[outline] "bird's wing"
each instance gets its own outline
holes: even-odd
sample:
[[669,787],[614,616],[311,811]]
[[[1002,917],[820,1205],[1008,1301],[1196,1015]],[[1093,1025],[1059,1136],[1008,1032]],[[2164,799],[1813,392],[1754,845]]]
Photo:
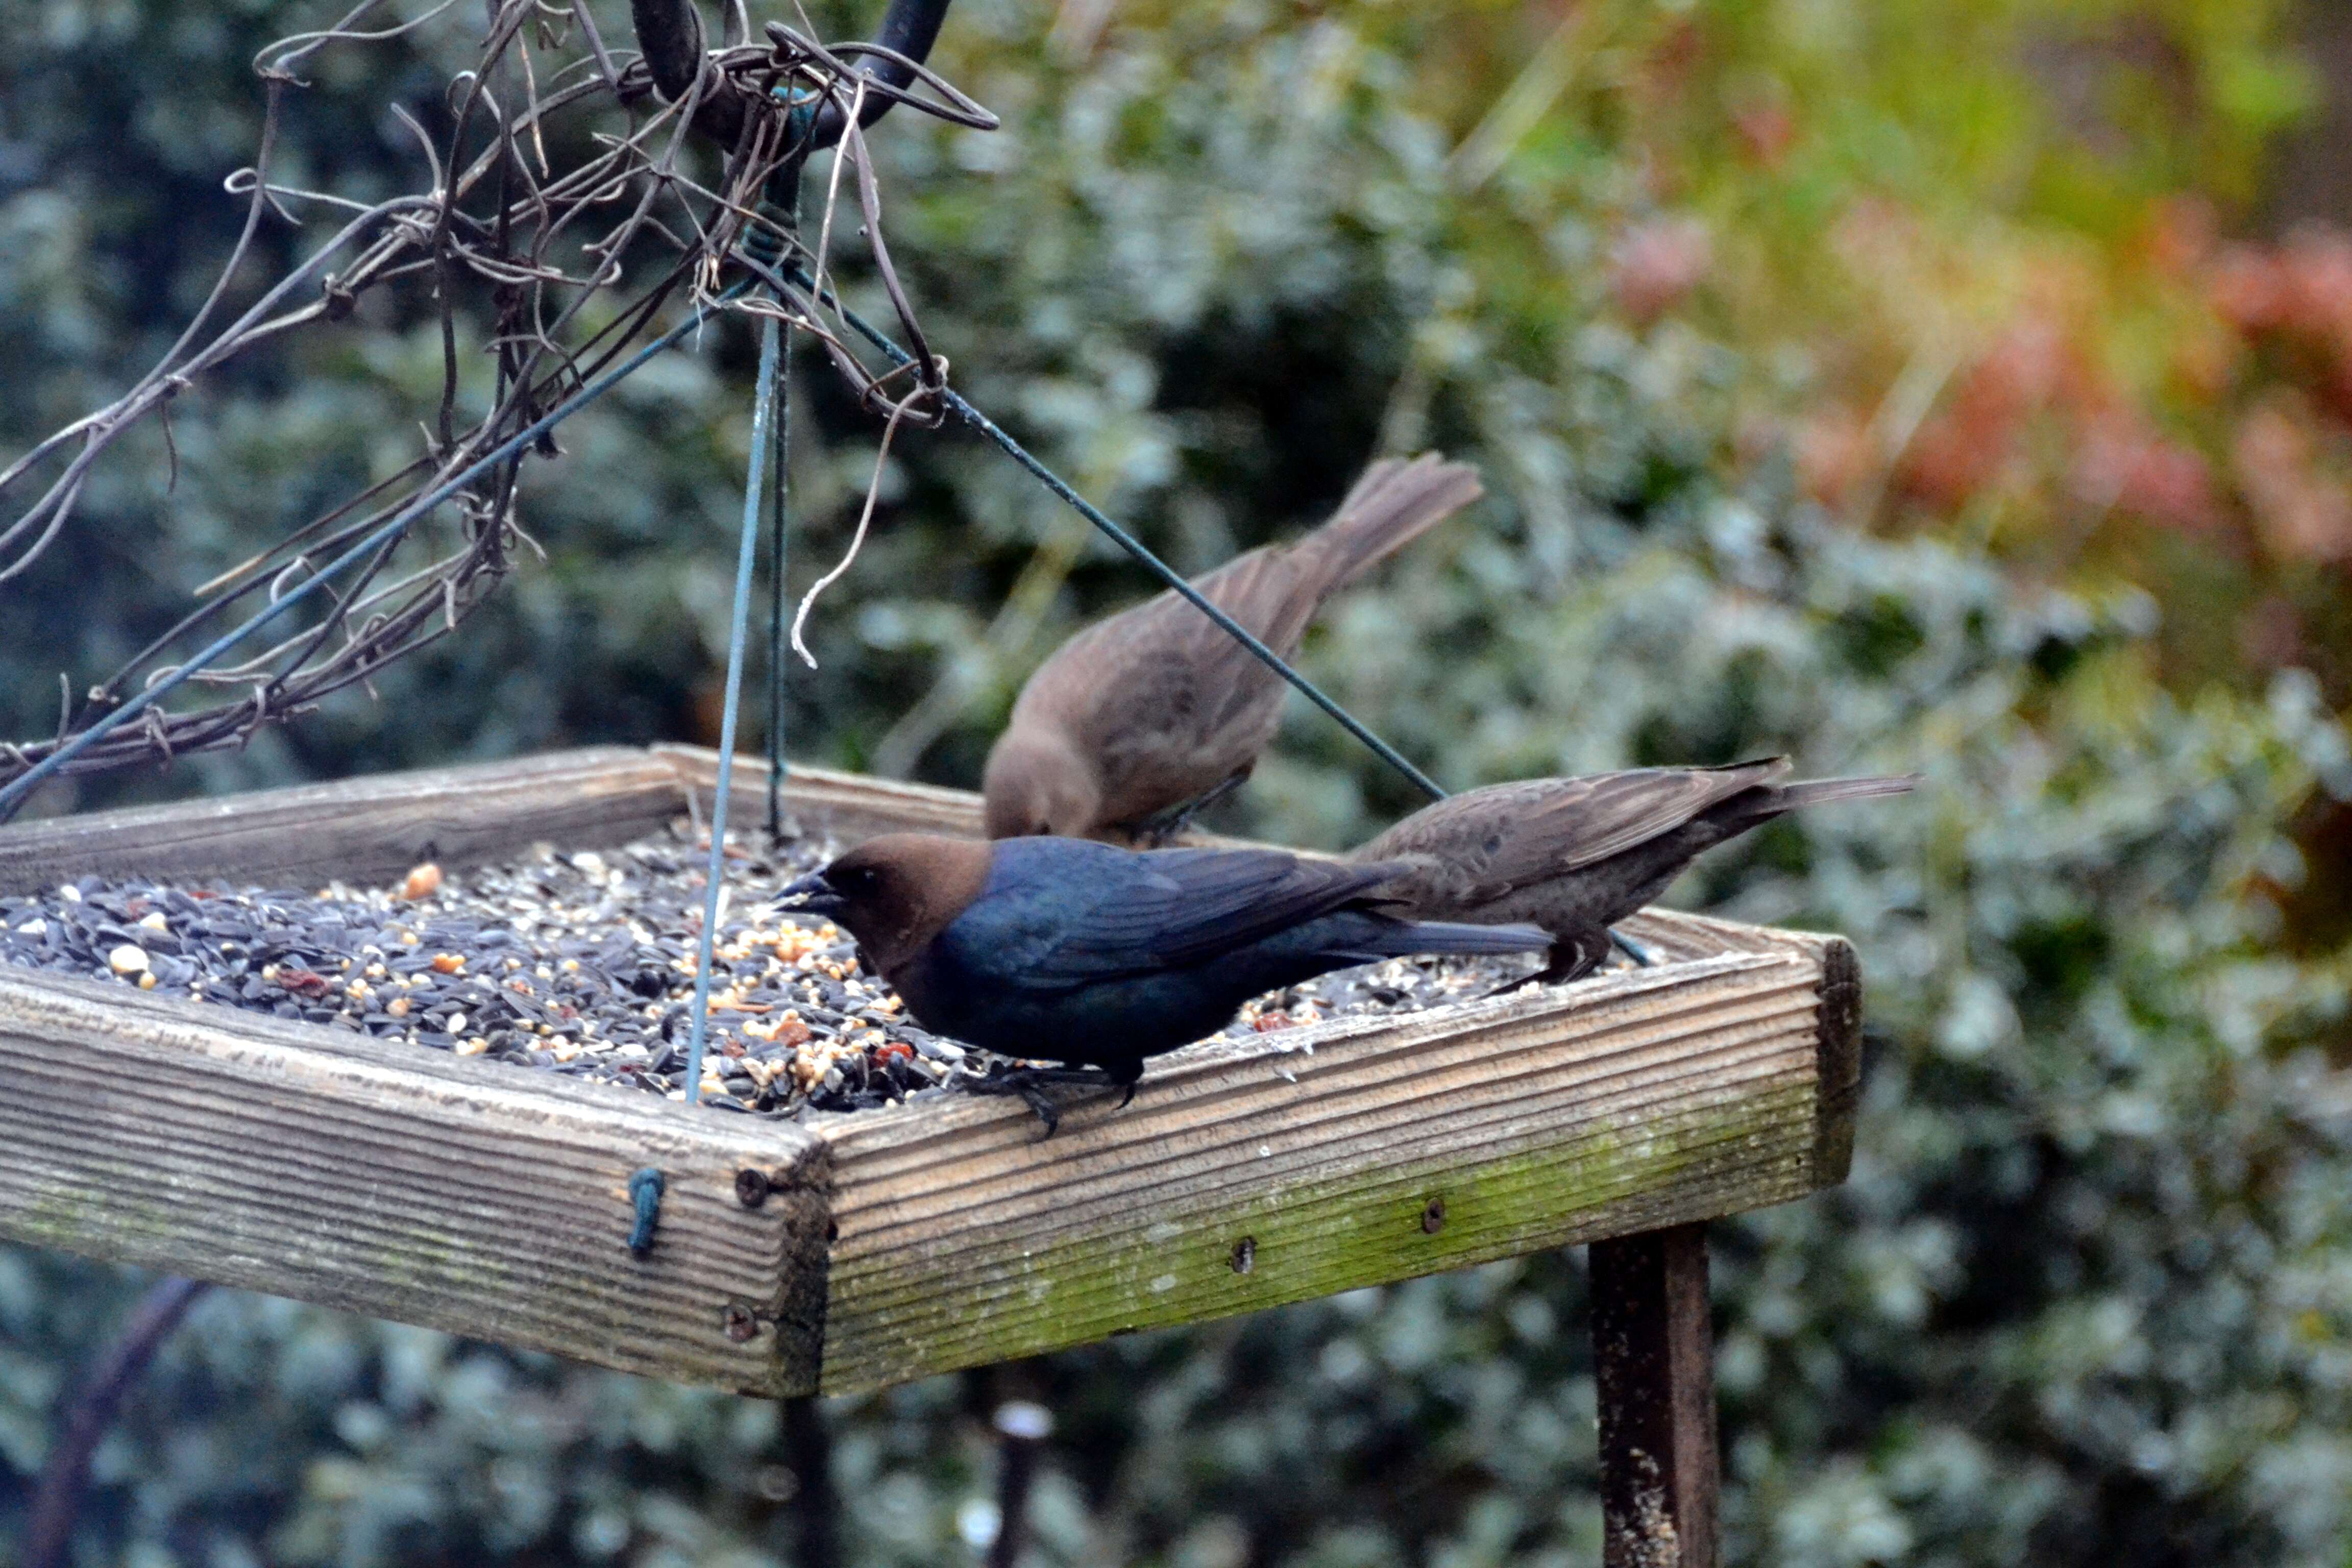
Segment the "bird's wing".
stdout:
[[[1087,627],[1062,646],[1033,675],[1015,703],[1012,724],[1039,723],[1061,730],[1100,761],[1108,775],[1139,768],[1148,773],[1200,752],[1233,721],[1235,699],[1278,695],[1274,676],[1199,610],[1170,590]],[[1261,549],[1241,557],[1196,582],[1203,594],[1262,638],[1269,635],[1295,576],[1272,552]],[[1232,771],[1210,762],[1207,784]],[[1275,636],[1278,652],[1296,637]]]
[[1029,925],[1035,937],[1018,956],[1024,983],[1051,987],[1095,982],[1200,963],[1368,897],[1396,868],[1303,859],[1280,851],[1181,849],[1129,857],[1117,863],[1102,862],[1100,875],[1036,884],[1033,894],[1054,907],[1055,919]]
[[1364,861],[1409,857],[1443,866],[1474,900],[1484,900],[1596,863],[1677,827],[1721,801],[1787,772],[1787,760],[1775,758],[1717,768],[1636,770],[1584,776],[1523,781],[1469,791],[1422,810],[1365,845],[1354,858]]

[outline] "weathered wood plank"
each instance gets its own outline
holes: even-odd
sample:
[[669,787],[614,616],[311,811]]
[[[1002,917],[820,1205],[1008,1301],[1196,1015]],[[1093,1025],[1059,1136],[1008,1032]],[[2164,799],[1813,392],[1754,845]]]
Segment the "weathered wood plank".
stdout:
[[1198,1046],[1155,1063],[1129,1110],[1110,1110],[1108,1099],[1074,1107],[1048,1142],[1018,1104],[982,1102],[810,1120],[833,1150],[835,1196],[824,1388],[838,1393],[1056,1348],[1133,1329],[1216,1317],[1581,1240],[1728,1214],[1799,1196],[1815,1188],[1819,964],[1809,955],[1789,952],[1723,956],[1436,1012],[1391,1025],[1339,1022],[1248,1043]]
[[1591,1324],[1599,1409],[1602,1505],[1604,1516],[1603,1568],[1714,1568],[1717,1560],[1719,1468],[1705,1226],[1690,1224],[1594,1242],[1591,1247]]
[[[460,1059],[103,984],[0,969],[0,1236],[541,1350],[650,1375],[771,1394],[814,1387],[824,1309],[825,1147],[795,1127],[670,1106],[487,1061]],[[630,1174],[645,1165],[661,1169],[667,1183],[655,1247],[643,1262],[628,1254]],[[793,1185],[751,1210],[736,1199],[736,1173],[748,1165],[784,1173]],[[748,1340],[729,1335],[729,1309],[747,1307],[760,1319]]]
[[[1843,1178],[1851,1149],[1858,1022],[1853,952],[1843,942],[1654,911],[1630,923],[1664,965],[1389,1021],[1353,1020],[1185,1050],[1154,1062],[1134,1106],[1076,1105],[1050,1143],[1017,1103],[962,1100],[783,1126],[100,984],[0,971],[0,1066],[22,1087],[0,1110],[0,1235],[535,1347],[635,1372],[772,1393],[855,1389],[1055,1348],[1123,1330],[1232,1313],[1570,1242],[1650,1230],[1790,1199]],[[280,883],[393,876],[427,853],[457,865],[539,841],[606,845],[652,829],[710,787],[717,758],[691,748],[601,751],[22,826],[0,832],[0,889],[93,869]],[[974,795],[796,768],[789,799],[805,826],[847,842],[893,827],[976,834]],[[644,1265],[625,1254],[628,1174],[648,1163],[668,1175],[661,1243]],[[770,1171],[782,1190],[754,1209],[736,1200],[737,1173]],[[751,1341],[725,1337],[729,1308],[750,1310]],[[762,771],[743,762],[738,800],[757,795]]]
[[1862,1072],[1861,979],[1858,958],[1850,942],[1840,936],[1753,926],[1677,911],[1652,909],[1622,923],[1624,929],[1666,961],[1682,962],[1726,952],[1793,952],[1810,956],[1821,968],[1820,1000],[1816,1030],[1822,1047],[1816,1110],[1814,1167],[1822,1187],[1843,1184],[1850,1171]]
[[685,808],[674,766],[638,749],[591,748],[509,762],[441,768],[0,826],[0,894],[20,894],[87,874],[204,880],[221,878],[250,886],[309,888],[336,877],[362,883],[391,881],[422,860],[459,868],[514,854],[541,840],[580,847],[606,847],[651,832]]

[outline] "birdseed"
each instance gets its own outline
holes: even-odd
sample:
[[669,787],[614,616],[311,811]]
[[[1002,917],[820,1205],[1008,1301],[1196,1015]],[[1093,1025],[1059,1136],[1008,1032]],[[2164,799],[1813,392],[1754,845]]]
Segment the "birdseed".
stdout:
[[[0,962],[98,978],[463,1056],[478,1056],[682,1099],[709,839],[682,817],[667,830],[617,849],[560,853],[547,845],[508,863],[453,873],[425,865],[386,889],[335,883],[312,890],[171,885],[89,876],[30,897],[0,897]],[[861,963],[853,941],[832,923],[774,908],[781,887],[830,861],[835,846],[804,838],[769,853],[729,837],[701,1098],[718,1107],[772,1116],[871,1108],[929,1095],[1011,1059],[930,1035],[909,1021],[898,995]],[[1247,1038],[1352,1014],[1402,1014],[1474,997],[1533,971],[1533,957],[1400,959],[1322,976],[1246,1003],[1224,1034]]]

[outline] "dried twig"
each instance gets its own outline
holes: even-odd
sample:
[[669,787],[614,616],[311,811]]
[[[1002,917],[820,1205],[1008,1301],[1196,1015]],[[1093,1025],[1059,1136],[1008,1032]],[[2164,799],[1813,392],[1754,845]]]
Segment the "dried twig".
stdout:
[[[814,335],[863,403],[887,417],[881,455],[899,422],[937,423],[946,364],[930,354],[882,240],[880,189],[861,127],[897,102],[963,126],[992,127],[989,113],[921,65],[945,0],[895,0],[882,43],[824,46],[776,23],[752,44],[747,17],[731,16],[726,46],[705,50],[698,18],[687,0],[632,0],[646,58],[614,58],[583,3],[495,0],[477,58],[448,83],[449,128],[436,139],[411,118],[427,188],[372,205],[276,182],[270,174],[286,95],[305,86],[298,73],[323,49],[378,46],[437,18],[453,0],[404,22],[362,30],[384,0],[362,0],[329,28],[289,36],[256,57],[266,103],[257,158],[225,184],[247,204],[243,231],[210,294],[171,349],[119,398],[42,440],[1,471],[0,550],[0,584],[26,570],[70,523],[92,468],[122,437],[219,367],[290,331],[343,321],[371,290],[428,291],[443,341],[443,377],[421,452],[395,474],[338,503],[197,591],[199,601],[172,630],[71,702],[56,737],[0,747],[0,790],[66,748],[61,772],[94,772],[246,742],[259,725],[287,719],[454,630],[506,576],[521,531],[514,509],[523,457],[557,455],[551,437],[494,465],[391,540],[264,652],[191,675],[187,685],[235,689],[214,705],[167,712],[159,707],[91,741],[83,732],[175,668],[167,656],[193,633],[217,636],[287,575],[350,545],[485,458],[629,351],[684,290],[696,305],[771,316]],[[817,148],[838,137],[834,195],[848,165],[878,276],[918,355],[910,387],[894,396],[886,387],[908,371],[861,362],[827,290],[795,288],[789,275],[824,276],[825,257],[761,204]],[[260,296],[216,326],[263,225],[308,212],[333,213],[341,226]],[[683,155],[688,137],[724,124],[727,159],[716,184],[698,182]],[[495,359],[494,388],[486,408],[468,410],[459,384],[469,338]],[[626,127],[551,137],[552,121],[626,113]],[[768,290],[727,290],[726,273],[750,268]],[[587,146],[567,167],[554,150]],[[21,801],[0,794],[0,819]]]
[[108,1347],[88,1380],[61,1412],[57,1435],[41,1472],[19,1548],[21,1568],[57,1568],[67,1561],[92,1458],[121,1407],[155,1354],[206,1286],[191,1279],[167,1278],[152,1287],[134,1308],[120,1336]]

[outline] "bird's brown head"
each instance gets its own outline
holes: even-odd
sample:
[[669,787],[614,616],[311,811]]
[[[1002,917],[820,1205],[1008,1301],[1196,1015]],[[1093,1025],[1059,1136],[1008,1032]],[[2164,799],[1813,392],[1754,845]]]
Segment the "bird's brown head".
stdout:
[[988,844],[924,834],[891,834],[874,838],[842,855],[819,872],[793,882],[782,891],[798,910],[829,917],[850,933],[872,965],[887,976],[908,958],[913,957],[980,896],[988,877],[992,852]]
[[1002,735],[988,758],[983,784],[986,830],[991,839],[1051,835],[1086,837],[1095,830],[1102,797],[1095,773],[1064,737],[1017,727]]

